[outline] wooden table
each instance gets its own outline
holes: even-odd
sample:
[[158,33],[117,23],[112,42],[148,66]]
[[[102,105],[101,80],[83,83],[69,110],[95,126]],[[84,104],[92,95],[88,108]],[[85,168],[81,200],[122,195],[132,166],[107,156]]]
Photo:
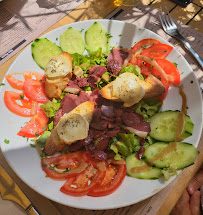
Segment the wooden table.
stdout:
[[[203,29],[201,25],[203,16],[202,8],[203,4],[201,0],[194,0],[192,4],[184,8],[171,1],[167,0],[142,0],[143,5],[149,5],[155,8],[160,8],[160,6],[167,6],[171,12],[171,16],[175,19],[180,21],[184,24],[188,25],[199,32],[203,33]],[[63,25],[81,20],[98,19],[103,18],[116,8],[112,0],[88,0],[58,22],[46,31],[45,33]],[[0,162],[19,186],[21,187],[24,192],[38,209],[41,214],[57,215],[58,214],[81,214],[85,211],[64,206],[49,200],[35,192],[21,181],[9,166],[4,157],[0,151]],[[181,175],[162,205],[157,213],[161,215],[165,214],[169,214],[189,182],[201,165],[203,161],[203,138],[201,138],[200,143],[201,143],[200,148],[201,153],[198,156],[196,164],[186,169],[182,175]],[[19,53],[18,54],[9,59],[7,62],[0,66],[0,84],[9,67],[12,63]],[[14,214],[26,214],[24,210],[14,203],[10,203]],[[97,215],[102,214],[123,214],[122,211],[109,210],[104,212],[100,211],[96,212]],[[86,211],[86,214],[90,214],[94,215],[95,211]],[[0,207],[0,214],[4,214],[2,210]],[[4,200],[4,205],[8,204],[6,200]]]

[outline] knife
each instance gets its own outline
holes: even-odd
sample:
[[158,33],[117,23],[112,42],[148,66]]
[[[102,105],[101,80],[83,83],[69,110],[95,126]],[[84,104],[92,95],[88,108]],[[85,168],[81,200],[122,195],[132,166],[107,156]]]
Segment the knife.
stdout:
[[28,214],[33,215],[39,215],[39,214],[32,204],[30,200],[29,200],[18,186],[8,174],[2,166],[0,164],[0,192],[3,200],[9,200],[13,201],[17,203],[25,209]]

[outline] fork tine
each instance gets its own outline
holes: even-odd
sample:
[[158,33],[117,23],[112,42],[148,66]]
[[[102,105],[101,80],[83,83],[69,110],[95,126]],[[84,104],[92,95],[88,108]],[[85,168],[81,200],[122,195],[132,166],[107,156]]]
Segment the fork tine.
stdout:
[[164,30],[165,31],[166,31],[166,27],[164,23],[163,22],[162,15],[159,14],[160,21],[162,26]]
[[170,28],[170,23],[168,23],[167,17],[163,12],[162,14],[163,20],[167,28]]
[[168,8],[166,6],[167,18],[168,16],[168,21],[172,27],[176,28],[177,27],[169,13]]
[[166,31],[168,27],[168,24],[167,23],[163,12],[161,8],[161,11],[159,15],[159,16],[162,26],[164,29]]

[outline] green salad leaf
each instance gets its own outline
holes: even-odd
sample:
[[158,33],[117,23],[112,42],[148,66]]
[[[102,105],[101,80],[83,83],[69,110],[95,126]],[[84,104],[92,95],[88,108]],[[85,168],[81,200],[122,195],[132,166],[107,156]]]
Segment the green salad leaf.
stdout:
[[49,131],[44,131],[44,132],[36,141],[36,142],[40,148],[44,148],[46,142],[48,138],[51,134],[51,132]]
[[165,168],[161,170],[164,177],[165,181],[169,181],[167,180],[172,176],[177,175],[177,168],[170,166],[169,168]]
[[135,112],[140,114],[143,115],[144,119],[144,120],[148,120],[151,117],[156,113],[159,112],[160,109],[162,105],[162,103],[158,98],[154,97],[155,98],[150,98],[142,100],[138,103],[134,105],[134,110]]
[[[133,133],[128,134],[118,133],[117,135],[117,139],[116,137],[112,138],[111,142],[110,143],[110,149],[114,151],[116,155],[114,157],[115,160],[120,160],[122,156],[124,158],[125,158],[130,155],[139,151],[140,147],[140,142],[142,138]],[[144,147],[146,148],[147,147],[155,142],[155,140],[149,136],[148,135],[145,139]]]
[[72,57],[72,62],[74,69],[76,66],[80,66],[83,70],[86,73],[88,69],[95,65],[105,66],[106,68],[107,64],[107,60],[106,62],[107,55],[103,53],[101,48],[96,52],[92,53],[88,56],[86,55],[84,56],[77,53],[71,55]]
[[60,102],[55,99],[51,100],[53,101],[48,101],[45,103],[41,105],[41,107],[46,115],[50,118],[55,116],[55,114],[58,110],[60,107]]
[[124,65],[120,73],[118,74],[121,74],[127,72],[135,74],[137,76],[138,76],[139,79],[144,80],[143,76],[142,76],[140,67],[139,67],[136,65],[130,65],[126,67]]

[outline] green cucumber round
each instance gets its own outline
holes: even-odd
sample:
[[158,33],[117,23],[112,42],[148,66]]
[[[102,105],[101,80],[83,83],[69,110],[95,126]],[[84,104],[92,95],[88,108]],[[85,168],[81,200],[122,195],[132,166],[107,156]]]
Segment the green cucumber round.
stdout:
[[104,26],[101,24],[97,22],[96,22],[92,24],[92,25],[85,33],[86,48],[88,51],[88,52],[92,53],[97,51],[101,48],[102,49],[102,53],[105,53],[109,51],[109,38],[111,37]]
[[[183,142],[177,142],[168,143],[162,142],[158,142],[154,144],[153,144],[146,148],[145,153],[144,151],[143,157],[147,163],[154,166],[158,168],[168,168],[172,167],[178,170],[184,168],[193,164],[196,158],[199,153],[198,149],[197,149],[191,144]],[[171,147],[170,149],[168,148]]]
[[[157,140],[162,141],[169,142],[176,141],[176,132],[178,124],[178,118],[179,112],[177,111],[166,111],[158,113],[151,117],[150,121],[151,131],[149,134],[151,137]],[[182,133],[180,136],[183,140],[184,139],[192,135],[194,125],[192,121],[188,115],[185,115],[185,119],[184,126]]]
[[60,46],[63,51],[68,53],[71,54],[77,53],[81,55],[84,53],[85,49],[85,45],[81,31],[77,30],[72,27],[69,27],[60,37]]
[[[139,160],[136,158],[136,154],[131,154],[126,158],[127,174],[132,177],[134,177],[140,179],[157,179],[161,177],[162,176],[162,172],[161,169],[149,166],[147,164],[143,159]],[[133,171],[136,170],[136,167],[138,171]],[[140,168],[142,169],[139,169]]]
[[62,50],[57,45],[46,38],[37,38],[31,45],[31,49],[33,58],[38,65],[44,70],[47,65],[47,64],[52,57],[56,56],[62,52]]

